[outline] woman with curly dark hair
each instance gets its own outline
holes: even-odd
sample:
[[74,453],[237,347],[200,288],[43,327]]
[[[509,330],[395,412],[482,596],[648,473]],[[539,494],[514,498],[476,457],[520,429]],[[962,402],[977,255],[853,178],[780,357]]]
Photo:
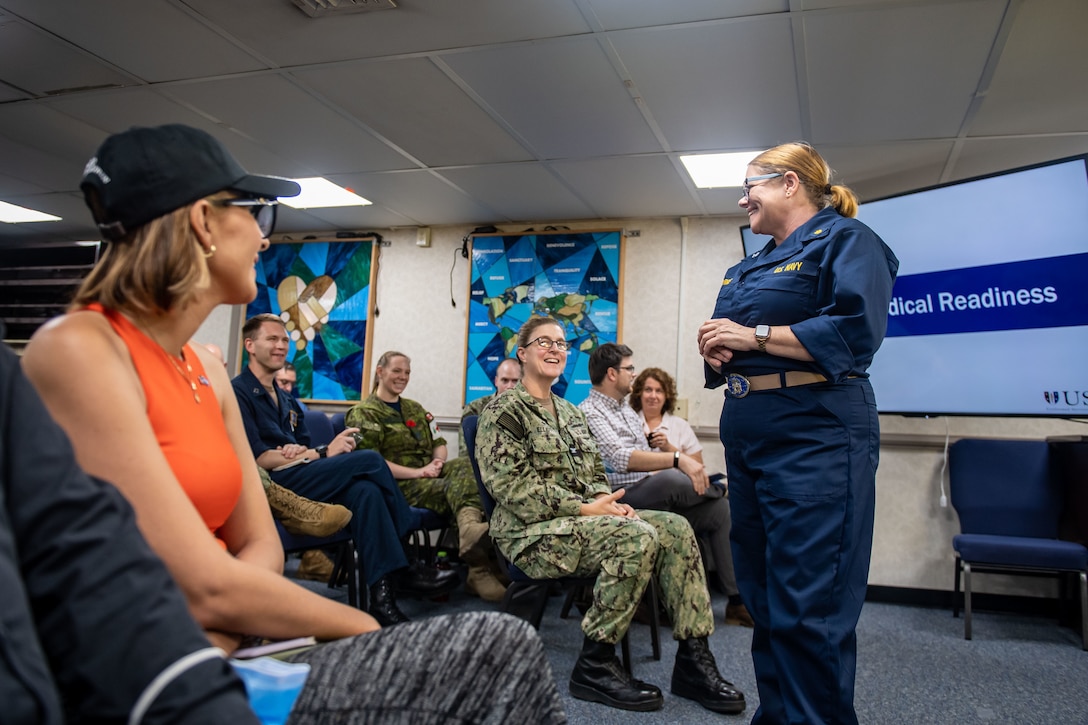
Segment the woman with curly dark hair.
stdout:
[[653,449],[668,452],[679,451],[703,463],[702,446],[690,425],[683,418],[673,415],[678,396],[675,382],[671,375],[659,368],[651,367],[642,371],[633,382],[628,404],[642,417],[648,442]]

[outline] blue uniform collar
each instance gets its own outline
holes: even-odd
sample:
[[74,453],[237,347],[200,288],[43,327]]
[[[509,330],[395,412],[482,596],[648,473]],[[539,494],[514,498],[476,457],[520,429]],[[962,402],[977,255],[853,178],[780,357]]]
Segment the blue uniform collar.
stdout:
[[750,263],[747,268],[759,267],[775,263],[793,256],[811,242],[826,237],[842,221],[843,217],[831,207],[826,207],[795,230],[780,244],[774,247],[772,241],[755,257],[749,257],[746,261]]
[[279,404],[278,409],[271,399],[271,394],[267,391],[248,366],[237,376],[244,382],[246,394],[261,404],[267,406],[269,410],[274,411],[278,419],[285,420],[287,412],[292,409],[292,397],[273,383],[273,385]]

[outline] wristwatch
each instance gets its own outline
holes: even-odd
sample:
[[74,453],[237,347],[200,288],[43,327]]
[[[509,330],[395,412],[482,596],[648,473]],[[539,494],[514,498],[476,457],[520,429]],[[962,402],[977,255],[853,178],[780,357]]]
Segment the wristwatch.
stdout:
[[673,468],[679,468],[680,456],[680,451],[678,450],[674,452],[673,464]]
[[320,458],[326,458],[328,451],[328,445],[320,445],[314,449],[317,453]]
[[769,325],[763,324],[755,326],[755,338],[757,342],[759,351],[766,352],[766,345],[770,337],[771,329]]

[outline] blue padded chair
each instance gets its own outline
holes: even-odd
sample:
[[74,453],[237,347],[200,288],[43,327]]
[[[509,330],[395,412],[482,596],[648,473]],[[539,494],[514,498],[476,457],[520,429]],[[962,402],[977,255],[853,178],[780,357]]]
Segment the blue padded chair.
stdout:
[[311,446],[326,445],[332,441],[336,434],[329,416],[325,412],[311,409],[307,409],[304,413],[305,423],[311,439]]
[[361,565],[357,558],[352,538],[346,528],[328,537],[318,537],[292,534],[285,529],[280,522],[276,521],[276,526],[285,554],[297,553],[315,549],[327,550],[331,554],[334,565],[333,572],[328,583],[329,589],[346,584],[348,591],[348,601],[351,606],[365,609],[365,601],[360,601],[359,592],[363,590],[360,584],[366,581]]
[[958,616],[961,571],[964,586],[965,639],[971,640],[971,573],[998,573],[1010,575],[1058,576],[1064,584],[1067,572],[1078,575],[1083,647],[1088,650],[1088,549],[1079,543],[1058,540],[1058,525],[1062,504],[1060,488],[1051,475],[1048,444],[1043,441],[980,439],[960,439],[949,450],[951,500],[960,520],[962,534],[954,536],[955,563],[954,616]]
[[[595,577],[565,577],[557,579],[534,579],[512,563],[503,559],[500,551],[500,559],[505,562],[511,583],[508,587],[502,603],[502,611],[509,612],[517,599],[529,600],[530,612],[527,619],[535,628],[539,629],[550,590],[553,584],[558,583],[572,593],[583,587],[593,588]],[[475,443],[478,424],[478,416],[467,416],[461,422],[467,453],[470,460],[487,518],[491,519],[496,503],[484,484],[475,453]],[[651,619],[650,625],[652,652],[655,660],[661,660],[659,627],[657,620],[658,604],[656,584],[652,579],[646,590],[650,605]],[[631,660],[628,636],[626,632],[621,642],[621,650],[625,671],[631,673]],[[569,595],[563,612],[568,611],[571,598]]]
[[332,415],[330,419],[334,436],[339,434],[346,429],[345,419],[346,414],[343,412],[339,412]]

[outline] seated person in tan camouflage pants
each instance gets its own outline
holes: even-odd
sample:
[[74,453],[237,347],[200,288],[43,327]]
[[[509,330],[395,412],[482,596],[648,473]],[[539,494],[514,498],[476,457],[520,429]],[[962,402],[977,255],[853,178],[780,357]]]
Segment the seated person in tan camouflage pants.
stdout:
[[746,708],[744,695],[721,677],[707,641],[714,626],[699,550],[690,524],[680,515],[663,511],[635,510],[621,502],[624,489],[612,492],[595,442],[580,409],[551,393],[551,384],[565,369],[568,347],[562,326],[551,318],[533,317],[519,330],[517,355],[523,366],[522,383],[486,406],[479,418],[476,453],[484,482],[497,503],[491,522],[491,534],[506,557],[531,577],[596,576],[592,603],[583,620],[584,644],[569,681],[572,696],[627,710],[648,711],[663,707],[661,689],[628,676],[616,658],[614,647],[627,630],[650,577],[656,578],[679,645],[670,684],[672,694],[694,700],[712,711],[735,714]]
[[438,436],[433,416],[416,401],[401,397],[411,375],[410,359],[402,353],[389,350],[380,357],[376,366],[374,390],[371,395],[352,408],[345,416],[346,427],[358,429],[357,448],[377,451],[386,461],[403,494],[410,504],[455,517],[459,535],[459,556],[470,566],[464,588],[488,601],[502,601],[506,586],[495,576],[490,559],[491,543],[474,476],[467,455],[447,461],[448,452],[445,439]]

